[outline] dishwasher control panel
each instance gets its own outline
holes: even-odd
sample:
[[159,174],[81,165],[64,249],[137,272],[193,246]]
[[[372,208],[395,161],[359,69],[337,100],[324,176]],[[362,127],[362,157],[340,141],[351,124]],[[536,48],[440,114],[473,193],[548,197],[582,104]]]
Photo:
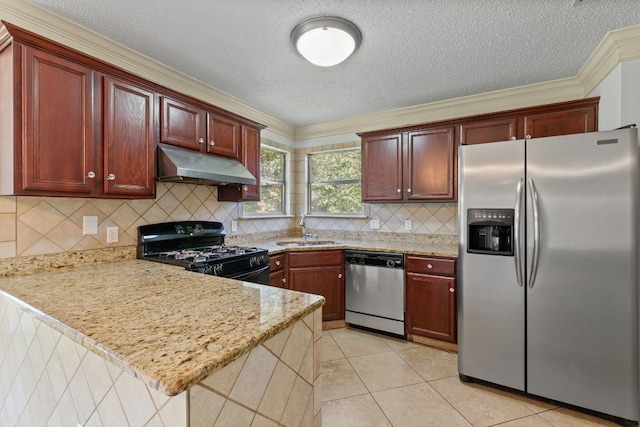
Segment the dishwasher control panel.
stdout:
[[345,253],[345,260],[346,264],[373,266],[391,268],[404,269],[404,254],[367,251],[346,250]]

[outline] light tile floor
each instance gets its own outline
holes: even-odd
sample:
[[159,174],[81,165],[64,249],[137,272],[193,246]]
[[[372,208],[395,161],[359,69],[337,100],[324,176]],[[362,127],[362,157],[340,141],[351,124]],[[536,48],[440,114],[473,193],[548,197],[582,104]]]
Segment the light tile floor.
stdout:
[[323,427],[371,426],[418,427],[433,426],[453,426],[562,427],[617,426],[612,422],[557,406],[476,384],[461,383],[458,378],[456,353],[373,334],[354,329],[331,329],[323,332],[322,369]]

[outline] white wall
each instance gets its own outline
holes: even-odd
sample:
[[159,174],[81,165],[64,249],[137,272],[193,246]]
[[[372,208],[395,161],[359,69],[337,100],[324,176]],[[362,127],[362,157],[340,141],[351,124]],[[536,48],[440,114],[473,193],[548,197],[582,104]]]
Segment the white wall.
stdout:
[[640,126],[640,60],[635,60],[618,64],[588,96],[600,96],[598,129],[602,131],[614,129],[618,127],[634,123]]

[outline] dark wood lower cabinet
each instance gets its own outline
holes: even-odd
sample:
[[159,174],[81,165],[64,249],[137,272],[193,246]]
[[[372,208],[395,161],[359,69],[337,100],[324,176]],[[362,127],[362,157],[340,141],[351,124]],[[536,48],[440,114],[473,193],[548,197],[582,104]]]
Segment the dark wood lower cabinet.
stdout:
[[288,253],[288,289],[324,296],[326,300],[322,310],[322,321],[344,320],[345,316],[344,263],[343,250],[329,250],[327,251],[315,251],[293,252]]
[[451,258],[422,257],[418,256],[407,256],[406,269],[406,319],[405,323],[406,333],[410,335],[417,335],[455,343],[457,339],[456,308],[456,289],[455,266],[456,260]]

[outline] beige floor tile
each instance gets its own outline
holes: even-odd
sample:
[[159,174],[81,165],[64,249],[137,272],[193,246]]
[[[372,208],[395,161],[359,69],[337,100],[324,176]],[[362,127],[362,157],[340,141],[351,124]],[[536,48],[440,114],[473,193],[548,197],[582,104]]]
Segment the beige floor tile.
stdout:
[[324,330],[322,338],[322,361],[327,361],[346,358],[342,352],[329,332],[325,331]]
[[384,339],[372,334],[370,334],[345,328],[345,329],[330,330],[331,335],[340,349],[345,355],[347,357],[352,357],[392,351],[391,347],[387,345]]
[[501,424],[500,423],[500,427],[552,427],[552,424],[551,424],[538,415],[533,415],[527,417],[521,418]]
[[413,368],[412,368],[400,357],[394,352],[387,352],[350,358],[349,361],[366,386],[371,392],[418,383],[424,381]]
[[411,427],[441,426],[446,427],[454,427],[458,426],[471,427],[470,423],[435,391],[431,386],[424,382],[418,384],[390,389],[372,393],[373,397],[394,426]]
[[390,427],[392,426],[378,405],[370,394],[366,394],[358,396],[330,401],[323,403],[322,416],[322,425],[325,427],[346,427],[350,426],[367,427]]
[[322,367],[321,381],[322,401],[326,401],[368,393],[367,389],[347,359],[339,359],[337,360],[323,362]]
[[427,381],[449,377],[458,376],[457,359],[457,355],[444,350],[426,346],[419,346],[395,351],[401,357]]
[[531,410],[514,398],[512,394],[477,384],[469,384],[461,383],[457,377],[450,378],[433,381],[428,383],[468,420],[476,427],[488,426],[525,417],[534,414]]
[[550,423],[555,427],[593,427],[600,426],[613,427],[619,425],[614,422],[593,416],[575,411],[565,408],[558,408],[553,410],[541,413],[539,415]]

